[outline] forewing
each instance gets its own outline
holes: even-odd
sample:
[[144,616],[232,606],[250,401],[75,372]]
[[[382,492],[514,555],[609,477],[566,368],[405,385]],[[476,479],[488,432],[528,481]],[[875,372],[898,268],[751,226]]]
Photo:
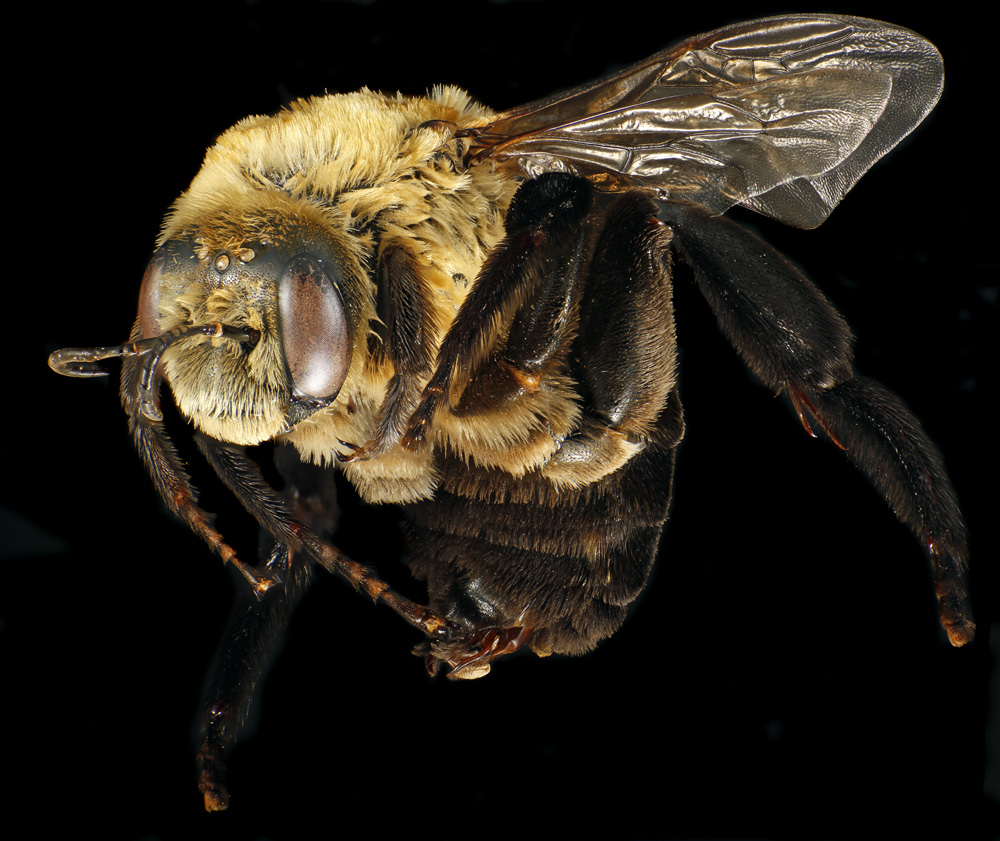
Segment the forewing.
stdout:
[[943,63],[934,46],[913,32],[879,21],[836,15],[790,15],[737,24],[686,41],[609,77],[507,112],[475,133],[472,155],[502,163],[532,177],[547,171],[568,171],[587,176],[600,188],[613,192],[639,187],[656,189],[662,197],[692,200],[719,214],[738,203],[791,225],[807,228],[819,226],[857,180],[879,159],[912,130],[938,101],[943,81]]

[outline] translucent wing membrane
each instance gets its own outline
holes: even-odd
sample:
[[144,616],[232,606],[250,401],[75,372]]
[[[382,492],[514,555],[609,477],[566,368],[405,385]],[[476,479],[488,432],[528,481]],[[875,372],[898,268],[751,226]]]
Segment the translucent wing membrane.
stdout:
[[780,17],[733,25],[684,42],[607,78],[508,112],[477,132],[472,154],[506,162],[532,177],[546,171],[571,171],[588,177],[602,189],[617,191],[638,187],[657,188],[663,197],[693,201],[719,214],[738,203],[783,222],[807,229],[819,225],[862,175],[921,121],[939,99],[943,78],[942,61],[934,46],[910,31],[878,21],[831,15]]

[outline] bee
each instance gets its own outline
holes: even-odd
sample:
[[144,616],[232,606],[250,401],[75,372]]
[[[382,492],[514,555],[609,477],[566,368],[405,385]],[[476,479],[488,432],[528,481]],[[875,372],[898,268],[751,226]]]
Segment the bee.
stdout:
[[[787,395],[807,433],[828,437],[870,480],[925,547],[934,571],[941,623],[952,645],[969,643],[975,632],[965,582],[968,551],[965,525],[940,453],[896,394],[854,371],[851,330],[826,297],[786,257],[723,215],[736,204],[802,229],[818,226],[866,171],[920,123],[940,96],[944,69],[935,47],[912,32],[883,22],[836,15],[788,15],[732,25],[688,40],[603,79],[497,115],[452,86],[413,99],[362,91],[301,100],[275,116],[247,118],[222,135],[169,213],[141,283],[137,318],[127,342],[113,347],[59,350],[48,361],[55,371],[72,376],[104,375],[101,360],[122,357],[121,396],[132,438],[164,504],[245,578],[258,600],[236,617],[205,707],[198,760],[206,809],[227,808],[224,757],[246,717],[266,653],[320,566],[385,604],[426,637],[417,648],[430,674],[481,678],[501,656],[526,648],[540,655],[586,653],[617,630],[648,582],[670,506],[675,458],[684,434],[671,284],[673,261],[686,262],[725,334],[752,372],[771,390]],[[428,586],[427,605],[408,599],[336,546],[335,467],[368,503],[403,505],[409,569]],[[164,381],[210,467],[263,528],[259,564],[240,558],[203,509],[164,420],[161,393]],[[279,491],[246,449],[274,442]]]

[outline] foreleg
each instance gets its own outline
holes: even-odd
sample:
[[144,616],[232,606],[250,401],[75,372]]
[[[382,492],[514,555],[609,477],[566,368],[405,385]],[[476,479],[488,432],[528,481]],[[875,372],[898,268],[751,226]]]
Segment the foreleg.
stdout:
[[258,467],[245,453],[241,447],[223,443],[200,434],[195,436],[199,447],[222,481],[259,523],[265,531],[293,552],[300,552],[328,571],[343,578],[355,588],[364,592],[374,601],[384,603],[411,625],[432,638],[447,636],[451,629],[450,623],[391,589],[373,569],[352,559],[315,533],[309,526],[310,519],[302,521],[292,516],[286,503],[265,480]]

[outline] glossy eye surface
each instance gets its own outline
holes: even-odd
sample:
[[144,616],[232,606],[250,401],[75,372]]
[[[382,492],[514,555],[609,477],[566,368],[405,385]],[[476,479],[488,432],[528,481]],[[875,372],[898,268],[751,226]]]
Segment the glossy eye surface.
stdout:
[[157,249],[150,261],[144,273],[140,291],[138,313],[142,334],[141,338],[151,338],[160,335],[162,331],[160,326],[159,301],[162,287],[161,280],[165,263],[165,255],[163,249]]
[[285,360],[296,392],[299,396],[328,400],[336,396],[344,381],[350,362],[350,337],[342,298],[338,289],[321,264],[313,258],[300,256],[290,261],[283,271],[279,283],[279,318]]

